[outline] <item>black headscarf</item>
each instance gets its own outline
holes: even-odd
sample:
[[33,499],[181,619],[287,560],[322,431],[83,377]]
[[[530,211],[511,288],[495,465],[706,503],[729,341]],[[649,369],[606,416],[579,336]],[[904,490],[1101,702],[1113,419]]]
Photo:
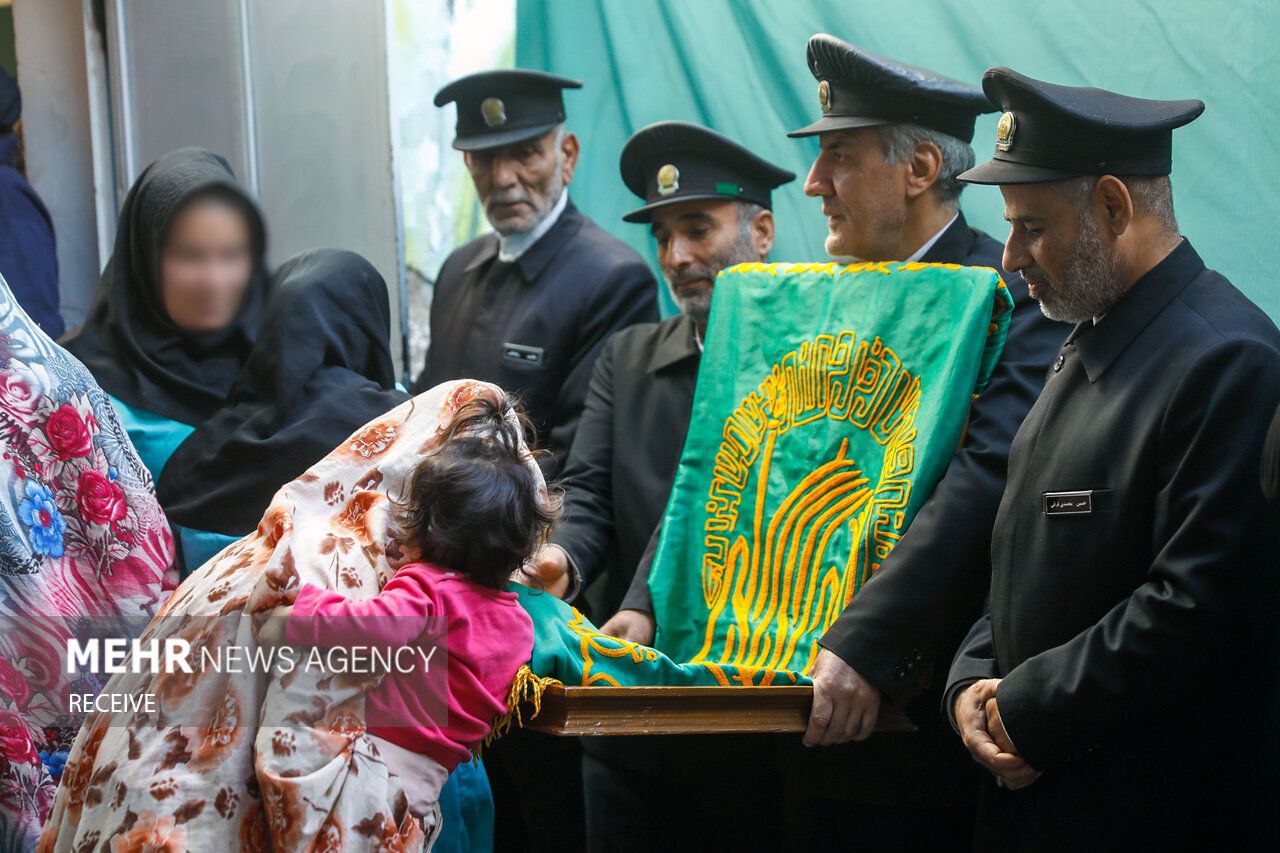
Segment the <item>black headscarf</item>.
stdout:
[[16,124],[20,117],[21,111],[21,98],[20,91],[16,82],[4,69],[0,67],[0,132],[8,131]]
[[1269,501],[1275,506],[1280,507],[1280,408],[1278,408],[1270,427],[1268,436],[1264,444],[1261,478],[1264,492]]
[[[226,403],[226,395],[256,339],[266,288],[264,264],[265,227],[259,210],[222,157],[200,148],[183,148],[166,155],[147,168],[131,188],[121,211],[113,253],[100,281],[90,312],[83,325],[60,342],[84,363],[106,391],[129,405],[190,425],[198,425]],[[184,331],[172,322],[163,306],[159,277],[160,247],[174,216],[198,195],[210,192],[231,193],[249,214],[256,252],[253,276],[238,314],[229,326],[213,333],[195,334]]]
[[397,389],[390,344],[390,309],[386,284],[374,267],[357,253],[333,250],[317,250],[300,255],[285,263],[275,274],[260,338],[230,393],[230,405],[198,428],[169,458],[158,484],[158,495],[170,521],[189,528],[239,536],[254,531],[276,491],[332,451],[359,427],[407,400],[407,395]]

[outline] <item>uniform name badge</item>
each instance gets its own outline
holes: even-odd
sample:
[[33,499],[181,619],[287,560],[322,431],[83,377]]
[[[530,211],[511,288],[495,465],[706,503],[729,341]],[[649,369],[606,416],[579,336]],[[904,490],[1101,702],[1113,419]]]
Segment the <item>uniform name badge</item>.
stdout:
[[544,352],[543,348],[508,342],[503,343],[503,356],[505,360],[528,364],[539,364],[543,363]]
[[1043,494],[1044,512],[1047,517],[1091,515],[1095,508],[1095,496],[1099,493],[1094,490],[1047,492]]
[[1110,512],[1113,499],[1110,489],[1083,489],[1077,492],[1044,492],[1044,514],[1049,517],[1077,515],[1092,515],[1098,512]]

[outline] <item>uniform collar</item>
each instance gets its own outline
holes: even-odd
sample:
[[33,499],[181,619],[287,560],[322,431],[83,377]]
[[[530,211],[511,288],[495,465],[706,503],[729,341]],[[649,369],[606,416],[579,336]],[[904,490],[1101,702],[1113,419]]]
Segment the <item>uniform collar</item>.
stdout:
[[907,262],[919,262],[926,254],[942,237],[958,219],[960,215],[958,209],[956,214],[940,229],[928,240],[906,259]]
[[[585,219],[570,198],[565,203],[563,211],[548,231],[523,252],[513,263],[520,268],[525,281],[531,281],[537,277],[565,243],[579,231]],[[499,237],[491,232],[486,237],[486,243],[476,256],[466,265],[464,272],[472,272],[497,257],[499,250]]]
[[1090,382],[1096,382],[1127,347],[1150,323],[1205,268],[1205,264],[1186,238],[1160,262],[1135,282],[1125,295],[1095,323],[1091,319],[1077,325],[1067,340],[1078,352]]
[[962,212],[957,211],[957,215],[948,226],[937,236],[932,244],[926,247],[919,260],[926,263],[957,263],[968,256],[975,240],[974,234],[969,228]]
[[691,319],[682,314],[668,319],[659,324],[661,336],[654,349],[649,365],[649,372],[656,372],[692,356],[698,356],[700,352],[695,337],[695,325]]
[[561,215],[568,201],[568,186],[562,188],[559,196],[546,215],[529,231],[499,237],[499,259],[512,264],[553,227]]

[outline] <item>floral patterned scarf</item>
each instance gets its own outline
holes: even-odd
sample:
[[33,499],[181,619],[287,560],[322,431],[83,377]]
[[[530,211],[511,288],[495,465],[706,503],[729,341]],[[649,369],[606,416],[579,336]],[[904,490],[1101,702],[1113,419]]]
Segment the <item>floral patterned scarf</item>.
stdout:
[[149,477],[100,387],[82,365],[52,341],[24,313],[0,277],[0,657],[0,850],[30,849],[52,804],[57,778],[80,719],[68,713],[70,693],[95,688],[93,679],[67,677],[63,663],[68,638],[82,634],[87,624],[125,638],[138,635],[160,606],[164,576],[173,561],[173,541]]
[[[364,694],[371,683],[297,667],[290,673],[218,672],[117,674],[106,685],[106,693],[156,696],[156,712],[90,716],[76,740],[39,850],[420,850],[433,839],[407,804],[403,788],[364,731]],[[309,582],[364,599],[377,593],[402,562],[390,524],[389,501],[401,495],[412,469],[463,404],[481,394],[500,394],[496,386],[461,380],[426,391],[364,427],[301,476],[278,491],[256,532],[236,542],[186,579],[145,632],[143,639],[184,637],[195,650],[234,646],[256,648],[256,630],[269,610],[292,601],[301,583]]]

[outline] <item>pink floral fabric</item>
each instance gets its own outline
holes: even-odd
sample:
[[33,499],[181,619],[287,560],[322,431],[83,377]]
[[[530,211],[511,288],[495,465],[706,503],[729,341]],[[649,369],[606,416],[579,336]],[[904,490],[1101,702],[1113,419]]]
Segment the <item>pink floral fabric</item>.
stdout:
[[90,630],[108,630],[116,636],[136,637],[159,608],[175,551],[169,527],[155,498],[150,476],[135,453],[116,414],[86,369],[48,338],[22,311],[0,278],[0,850],[31,849],[52,804],[57,774],[81,719],[70,711],[68,695],[100,686],[91,678],[67,676],[64,662],[68,639]]
[[[154,693],[157,713],[90,717],[77,739],[39,849],[44,851],[113,850],[325,850],[416,851],[430,845],[437,827],[410,808],[401,783],[364,729],[364,695],[374,681],[327,675],[298,666],[289,673],[117,674],[107,683],[108,693]],[[292,601],[304,581],[360,599],[375,595],[404,561],[391,523],[390,500],[400,495],[413,468],[461,406],[477,395],[501,393],[493,385],[461,380],[431,389],[362,428],[298,479],[280,488],[255,533],[236,542],[187,578],[144,633],[143,639],[185,637],[195,650],[237,645],[257,649],[256,633],[268,611]]]

